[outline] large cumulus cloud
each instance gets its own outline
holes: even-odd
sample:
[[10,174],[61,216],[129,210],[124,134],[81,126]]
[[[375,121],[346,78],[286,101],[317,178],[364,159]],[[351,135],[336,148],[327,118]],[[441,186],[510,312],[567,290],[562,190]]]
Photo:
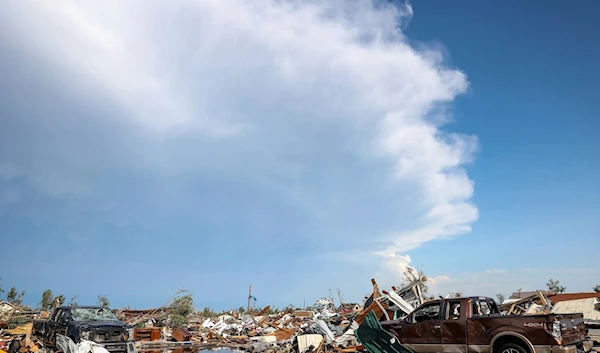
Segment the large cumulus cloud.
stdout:
[[319,244],[321,252],[370,252],[382,255],[392,268],[407,261],[400,255],[429,241],[465,233],[477,218],[477,208],[469,202],[474,188],[463,167],[472,160],[477,144],[476,138],[446,131],[448,105],[469,86],[464,72],[445,65],[440,51],[412,47],[402,30],[414,14],[409,4],[395,6],[377,1],[182,1],[8,2],[0,15],[1,60],[3,64],[0,145],[0,216],[58,220],[77,211],[76,218],[53,225],[76,237],[101,224],[156,226],[162,217],[204,209],[198,219],[214,228],[228,221],[243,224],[256,236],[285,242]]

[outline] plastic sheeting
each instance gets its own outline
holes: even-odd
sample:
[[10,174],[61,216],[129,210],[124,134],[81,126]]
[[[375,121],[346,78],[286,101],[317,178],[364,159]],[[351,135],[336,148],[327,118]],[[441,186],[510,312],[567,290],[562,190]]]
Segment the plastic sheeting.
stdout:
[[76,345],[76,349],[74,353],[109,353],[107,349],[100,345],[96,343],[91,341],[83,340],[83,341]]
[[107,349],[95,342],[86,340],[82,340],[80,343],[76,344],[68,337],[63,335],[57,334],[57,346],[65,353],[110,353]]
[[335,339],[335,337],[333,333],[329,328],[326,323],[322,320],[316,320],[315,323],[318,329],[324,334],[325,334],[325,339],[327,343],[332,343]]
[[358,329],[359,326],[356,322],[352,322],[352,323],[349,329],[340,336],[335,339],[335,342],[337,345],[345,347],[349,345],[354,345],[356,340],[355,334],[355,330]]

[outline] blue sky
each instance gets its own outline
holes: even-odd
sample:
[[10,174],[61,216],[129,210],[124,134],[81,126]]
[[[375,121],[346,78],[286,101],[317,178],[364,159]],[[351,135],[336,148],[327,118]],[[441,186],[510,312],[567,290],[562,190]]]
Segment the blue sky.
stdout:
[[421,267],[431,278],[432,294],[461,291],[465,294],[488,295],[543,287],[549,278],[556,278],[571,291],[589,291],[598,281],[600,271],[594,248],[600,223],[596,215],[600,194],[598,98],[600,71],[597,66],[600,5],[596,2],[522,1],[419,1],[391,4],[337,0],[332,2],[216,1],[183,1],[173,2],[150,1],[125,4],[118,2],[47,3],[11,2],[0,14],[0,239],[3,251],[2,286],[27,290],[24,302],[35,305],[47,287],[83,303],[94,303],[98,294],[107,295],[114,306],[148,307],[161,305],[181,287],[193,292],[197,307],[224,309],[245,305],[248,285],[252,284],[259,305],[302,305],[340,288],[348,301],[358,301],[370,291],[369,278],[376,277],[384,287],[398,283],[406,266]]

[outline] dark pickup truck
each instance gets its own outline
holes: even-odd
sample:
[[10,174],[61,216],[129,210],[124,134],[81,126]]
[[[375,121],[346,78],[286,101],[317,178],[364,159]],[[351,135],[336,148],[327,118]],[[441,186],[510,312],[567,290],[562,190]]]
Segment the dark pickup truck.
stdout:
[[118,319],[110,309],[96,306],[61,306],[54,310],[49,319],[35,321],[33,325],[33,335],[41,339],[47,347],[58,349],[65,353],[73,353],[73,347],[83,340],[92,341],[103,346],[110,352],[133,353],[137,352],[133,340],[133,328],[128,324]]
[[418,353],[424,352],[433,353],[443,352],[448,353],[583,353],[591,350],[593,342],[587,339],[587,331],[583,321],[583,314],[561,314],[506,316],[501,316],[493,299],[485,297],[470,297],[435,300],[424,303],[404,319],[379,322],[382,327],[396,336],[401,344]]

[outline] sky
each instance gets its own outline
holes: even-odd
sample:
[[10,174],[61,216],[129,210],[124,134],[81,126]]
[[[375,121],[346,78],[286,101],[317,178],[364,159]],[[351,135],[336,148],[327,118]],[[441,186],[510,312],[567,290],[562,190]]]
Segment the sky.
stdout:
[[360,302],[371,290],[370,279],[375,277],[383,288],[400,284],[405,268],[420,268],[428,275],[430,294],[494,295],[543,288],[550,278],[558,279],[570,291],[590,291],[600,278],[597,250],[600,197],[599,80],[597,37],[600,33],[600,3],[592,1],[426,1],[400,2],[334,0],[330,1],[152,0],[127,2],[111,1],[4,2],[0,14],[0,211],[1,287],[25,290],[24,303],[36,306],[45,288],[83,304],[95,304],[98,295],[107,295],[113,307],[147,308],[163,305],[179,288],[193,292],[196,308],[228,309],[246,305],[250,284],[258,306],[303,306],[340,289],[346,302]]

